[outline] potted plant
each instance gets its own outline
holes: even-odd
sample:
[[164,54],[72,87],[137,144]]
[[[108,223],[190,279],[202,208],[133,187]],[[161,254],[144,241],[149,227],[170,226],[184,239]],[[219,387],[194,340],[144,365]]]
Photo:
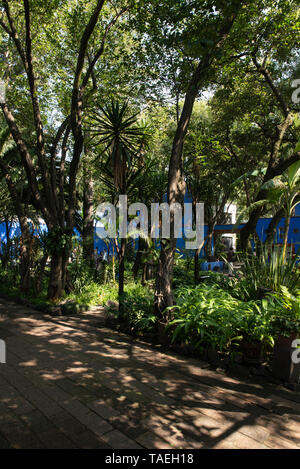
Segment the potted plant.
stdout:
[[239,334],[243,337],[239,345],[239,350],[243,355],[245,364],[260,365],[263,359],[263,354],[266,348],[274,345],[274,343],[269,319],[270,313],[269,304],[267,300],[260,301],[252,301],[245,304],[244,311],[241,311],[239,329]]
[[291,294],[286,287],[281,287],[281,293],[275,295],[276,303],[276,307],[273,318],[272,323],[273,332],[275,337],[274,353],[272,365],[272,372],[275,377],[284,381],[294,383],[300,383],[300,364],[294,363],[292,358],[294,349],[293,345],[295,340],[300,337],[300,295],[299,293],[295,295]]
[[242,340],[239,345],[239,350],[243,355],[243,359],[244,363],[249,364],[260,364],[262,360],[262,348],[263,350],[262,344],[260,341],[256,340],[253,341],[251,337],[244,336]]

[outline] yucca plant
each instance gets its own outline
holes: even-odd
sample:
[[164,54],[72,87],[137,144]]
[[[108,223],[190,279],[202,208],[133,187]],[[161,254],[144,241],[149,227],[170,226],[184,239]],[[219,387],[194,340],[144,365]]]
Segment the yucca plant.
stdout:
[[300,287],[300,273],[298,265],[300,258],[298,254],[293,258],[284,258],[283,254],[284,246],[277,246],[271,247],[267,245],[263,245],[260,250],[260,256],[246,255],[241,259],[243,263],[243,267],[240,275],[243,275],[239,279],[235,286],[236,293],[237,293],[246,300],[254,298],[258,296],[260,288],[265,288],[275,292],[280,292],[282,286],[287,286],[292,293]]
[[285,216],[285,222],[282,254],[283,260],[285,260],[288,241],[288,234],[293,211],[299,202],[300,186],[300,161],[298,161],[293,164],[279,177],[273,179],[265,183],[262,187],[268,191],[268,200],[273,203],[277,203],[284,208]]
[[137,157],[141,156],[143,150],[147,142],[148,132],[146,125],[138,124],[138,113],[131,113],[128,102],[120,103],[112,98],[111,102],[104,106],[98,105],[96,109],[89,115],[92,123],[89,130],[93,141],[95,145],[99,145],[100,153],[100,160],[103,160],[103,155],[108,155],[107,165],[112,168],[114,179],[114,187],[124,195],[126,192],[126,179],[128,175],[128,171]]
[[[89,116],[92,123],[89,130],[96,148],[100,150],[99,157],[100,163],[103,165],[104,158],[108,157],[105,163],[107,168],[105,177],[110,172],[113,178],[113,183],[109,181],[111,177],[107,177],[106,185],[120,194],[124,195],[128,193],[130,169],[135,168],[140,168],[136,171],[142,172],[143,160],[143,153],[147,143],[148,131],[146,125],[138,125],[138,113],[132,113],[129,107],[128,101],[120,103],[112,98],[111,102],[104,106],[98,105]],[[126,239],[122,237],[120,249],[118,249],[119,265],[119,313],[122,314],[122,300],[124,293],[124,283]]]

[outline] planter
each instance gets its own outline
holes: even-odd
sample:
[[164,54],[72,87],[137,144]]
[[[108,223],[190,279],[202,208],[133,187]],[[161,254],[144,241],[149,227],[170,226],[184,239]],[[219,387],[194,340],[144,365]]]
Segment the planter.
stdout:
[[171,333],[176,327],[176,325],[172,326],[172,328],[168,328],[167,330],[168,322],[160,321],[158,321],[158,333],[159,341],[162,345],[166,345],[167,346],[171,345]]
[[244,340],[240,343],[239,350],[243,355],[243,359],[244,363],[251,365],[260,365],[262,361],[262,343],[260,342],[248,342]]
[[280,335],[277,339],[275,343],[274,349],[274,353],[272,365],[272,372],[273,376],[279,379],[289,383],[300,383],[300,363],[294,363],[293,358],[293,353],[296,349],[292,347],[292,344],[295,339],[299,338],[299,333],[293,333],[288,337]]

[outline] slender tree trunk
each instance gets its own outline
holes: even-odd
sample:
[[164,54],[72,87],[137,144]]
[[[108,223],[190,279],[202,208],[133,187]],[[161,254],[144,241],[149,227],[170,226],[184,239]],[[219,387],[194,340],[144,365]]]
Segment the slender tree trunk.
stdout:
[[63,280],[64,276],[63,267],[63,257],[61,253],[53,253],[51,260],[50,277],[48,287],[48,299],[53,300],[59,299],[62,295],[63,291]]
[[285,214],[285,212],[284,208],[280,208],[282,209],[278,210],[271,220],[266,232],[266,244],[270,244],[274,242],[274,238],[276,233],[276,229],[279,222],[281,218],[283,218]]
[[83,206],[83,231],[82,235],[83,239],[83,257],[84,259],[90,267],[94,267],[94,217],[93,213],[94,191],[94,187],[93,183],[92,174],[89,168],[87,167],[88,161],[85,161],[84,168],[84,183]]
[[71,255],[71,245],[63,252],[62,257],[62,290],[66,292],[68,294],[74,291],[74,287],[72,283],[68,269],[69,261],[69,259]]
[[213,235],[215,224],[210,224],[209,222],[208,227],[208,231],[206,239],[206,243],[205,248],[207,258],[208,257],[212,255],[212,251]]
[[20,285],[20,289],[23,293],[28,294],[30,290],[31,283],[30,274],[30,266],[31,262],[30,247],[31,238],[28,223],[27,217],[23,216],[19,219],[22,236],[22,240],[20,244],[20,274],[21,278]]
[[195,285],[197,285],[199,281],[199,257],[201,250],[201,248],[199,248],[195,251],[194,260],[194,279]]
[[35,282],[36,292],[39,293],[42,291],[43,282],[45,274],[45,270],[48,257],[48,253],[46,252],[45,252],[42,259],[37,273]]
[[118,289],[119,309],[119,315],[122,316],[123,312],[123,305],[124,285],[125,264],[126,240],[126,238],[121,238],[121,244],[119,252],[119,285]]
[[146,243],[144,239],[143,238],[139,238],[139,243],[138,248],[135,259],[133,267],[133,275],[135,280],[137,280],[139,270],[142,264],[143,253],[145,252],[146,247]]
[[237,3],[236,10],[229,18],[225,18],[224,22],[221,27],[217,38],[213,48],[206,53],[199,62],[188,85],[182,110],[173,141],[172,149],[169,166],[168,181],[168,202],[170,206],[171,220],[171,235],[170,244],[167,248],[162,242],[157,277],[154,309],[157,314],[161,314],[165,308],[174,304],[171,285],[172,270],[176,245],[176,240],[174,237],[174,213],[172,207],[173,203],[183,203],[186,188],[182,172],[182,158],[184,142],[186,136],[192,113],[195,100],[198,94],[200,86],[215,58],[215,52],[221,49],[232,27],[240,6]]
[[[266,82],[269,86],[279,105],[282,111],[284,118],[281,124],[277,128],[277,133],[275,141],[272,143],[272,147],[267,170],[263,182],[264,183],[278,175],[282,174],[284,170],[288,168],[291,164],[299,159],[299,153],[287,158],[282,162],[277,160],[282,145],[283,139],[288,129],[293,124],[293,117],[291,112],[279,90],[273,80],[269,71],[263,66],[259,64],[255,55],[255,54],[251,57],[253,62],[259,72],[264,78]],[[262,209],[258,208],[252,212],[248,221],[240,233],[241,245],[242,250],[246,252],[248,245],[248,241],[251,234],[255,232],[257,222],[262,213]],[[265,190],[260,190],[255,200],[256,202],[264,199],[266,194]]]
[[284,262],[286,259],[287,250],[288,240],[288,236],[290,224],[291,218],[291,214],[289,213],[286,214],[285,226],[283,244],[283,248],[282,255]]
[[11,240],[10,237],[9,221],[6,215],[5,217],[5,221],[6,239],[6,244],[2,257],[2,261],[3,269],[6,270],[10,261]]
[[112,251],[112,278],[114,284],[116,282],[115,265],[115,245],[113,242]]
[[156,279],[155,296],[154,309],[155,313],[158,317],[162,317],[162,314],[166,307],[173,306],[174,302],[172,291],[172,279],[175,248],[169,245],[171,244],[165,245],[165,241],[161,241],[161,251],[158,263]]

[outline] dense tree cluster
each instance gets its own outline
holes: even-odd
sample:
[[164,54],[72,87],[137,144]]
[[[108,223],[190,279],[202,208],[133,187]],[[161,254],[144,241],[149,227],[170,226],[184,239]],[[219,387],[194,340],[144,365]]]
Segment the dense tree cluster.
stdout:
[[[247,222],[241,234],[241,245],[244,250],[260,216],[268,212],[277,220],[282,213],[283,203],[280,197],[268,204],[268,182],[285,175],[289,168],[300,159],[298,143],[299,135],[298,103],[292,101],[293,81],[299,78],[299,9],[296,0],[235,1],[209,0],[137,0],[46,0],[2,0],[0,4],[0,78],[5,82],[6,96],[1,105],[0,165],[1,177],[1,217],[6,224],[17,219],[21,229],[21,289],[26,292],[30,287],[32,265],[36,266],[36,279],[41,278],[49,255],[51,262],[48,289],[48,299],[59,299],[65,290],[71,291],[72,283],[68,276],[68,266],[72,250],[72,233],[76,227],[82,235],[84,261],[93,266],[95,209],[104,199],[116,204],[119,194],[126,194],[131,202],[161,202],[165,194],[170,205],[182,202],[188,188],[195,202],[204,202],[208,234],[206,248],[209,252],[214,226],[223,221],[225,203],[236,201]],[[176,243],[172,228],[174,217],[171,209],[171,239],[161,239],[159,255],[155,259],[157,269],[154,304],[157,315],[173,304],[172,275]],[[43,251],[35,265],[31,222],[38,224],[41,218],[46,222],[48,233],[43,239]],[[115,242],[119,265],[119,294],[121,299],[124,289],[124,266],[128,241]],[[136,276],[144,253],[152,250],[149,241],[141,239],[133,261]],[[5,268],[8,260],[2,251],[2,263]],[[195,258],[195,277],[197,273],[198,249]]]

